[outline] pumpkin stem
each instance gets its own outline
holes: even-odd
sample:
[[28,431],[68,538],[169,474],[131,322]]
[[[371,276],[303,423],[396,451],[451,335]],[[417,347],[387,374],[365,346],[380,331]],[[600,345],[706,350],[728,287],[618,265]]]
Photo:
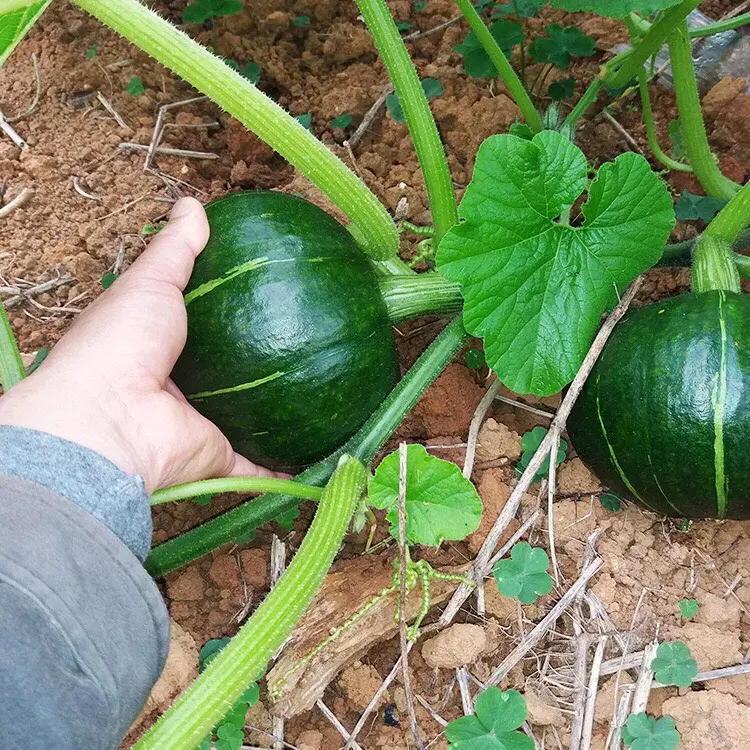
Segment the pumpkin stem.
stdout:
[[437,272],[405,276],[390,276],[379,281],[380,291],[387,305],[390,322],[394,325],[405,320],[427,314],[451,315],[461,311],[463,302],[459,284],[447,280]]
[[732,252],[731,247],[750,224],[750,182],[748,182],[713,219],[695,245],[692,284],[693,291],[698,292],[719,289],[737,292],[741,292],[739,266],[738,260],[743,257]]

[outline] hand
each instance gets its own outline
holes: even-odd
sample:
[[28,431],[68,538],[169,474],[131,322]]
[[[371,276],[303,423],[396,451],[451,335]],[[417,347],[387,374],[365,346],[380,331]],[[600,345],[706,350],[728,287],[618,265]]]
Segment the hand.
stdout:
[[149,493],[161,487],[207,478],[229,476],[274,476],[273,472],[257,466],[234,452],[220,430],[191,407],[169,377],[187,337],[187,316],[182,293],[189,280],[195,259],[207,243],[209,229],[205,213],[198,200],[185,198],[174,205],[169,222],[130,269],[84,312],[36,372],[0,399],[0,424],[20,426],[46,432],[82,445],[103,455],[125,472],[142,476]]

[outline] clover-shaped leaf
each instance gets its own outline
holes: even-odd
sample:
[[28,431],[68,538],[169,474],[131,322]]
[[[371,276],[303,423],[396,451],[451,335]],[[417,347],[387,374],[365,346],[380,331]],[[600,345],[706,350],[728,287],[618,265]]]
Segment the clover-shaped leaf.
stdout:
[[517,598],[524,604],[534,604],[538,597],[550,593],[553,584],[551,576],[547,572],[549,565],[549,559],[546,552],[540,548],[533,548],[526,542],[519,542],[512,547],[510,559],[500,559],[493,568],[493,574],[497,581],[500,593],[508,597]]
[[551,83],[548,88],[548,93],[554,101],[559,101],[566,98],[570,98],[574,95],[575,89],[575,79],[571,77],[558,80]]
[[702,220],[707,223],[726,205],[727,201],[709,196],[696,195],[685,189],[675,205],[675,214],[678,219],[686,221]]
[[199,657],[199,671],[203,672],[210,663],[230,641],[232,639],[226,636],[219,639],[211,639],[204,644],[200,650]]
[[[478,78],[489,77],[494,77],[498,76],[498,70],[475,35],[471,30],[460,45],[455,46],[454,50],[462,55],[464,70],[468,75]],[[510,56],[515,46],[524,42],[526,37],[520,24],[502,19],[488,27],[491,34],[506,55]]]
[[656,658],[652,661],[651,668],[658,682],[664,685],[674,685],[680,687],[689,687],[698,673],[697,662],[693,659],[687,646],[679,641],[672,643],[661,643],[657,650]]
[[586,156],[563,135],[545,130],[529,141],[510,135],[491,136],[479,148],[473,178],[460,205],[460,221],[441,240],[437,255],[437,267],[446,278],[460,283],[465,302],[463,319],[469,332],[484,339],[487,362],[509,389],[522,394],[550,395],[558,392],[576,375],[598,326],[603,310],[615,304],[618,291],[658,260],[675,221],[672,200],[667,188],[642,156],[629,152],[602,166],[589,188],[588,201],[582,206],[583,226],[571,226],[566,217],[570,209],[588,185]]
[[525,721],[527,712],[526,703],[522,695],[514,690],[504,692],[495,687],[489,687],[476,700],[476,715],[462,717],[449,723],[445,730],[445,734],[450,743],[450,750],[533,750],[534,746],[533,740],[521,732],[516,731]]
[[692,598],[685,598],[677,602],[683,619],[689,619],[695,616],[699,610],[699,605],[696,599]]
[[546,5],[547,0],[515,0],[504,5],[497,5],[493,8],[492,13],[493,17],[503,17],[512,16],[524,18],[528,18],[534,16],[536,12]]
[[219,726],[216,731],[217,740],[215,744],[216,750],[241,750],[245,737],[243,729],[233,724],[227,723]]
[[559,24],[551,24],[546,30],[547,36],[537,36],[529,47],[529,54],[534,61],[541,63],[550,63],[564,70],[568,69],[573,57],[592,56],[595,52],[596,41],[575,26],[563,27]]
[[668,715],[658,720],[643,712],[636,714],[631,714],[621,732],[622,738],[626,745],[633,750],[675,750],[680,741],[680,735],[675,726],[674,720]]
[[611,512],[616,512],[620,510],[622,506],[621,500],[615,495],[611,493],[604,493],[600,495],[600,503],[605,509]]
[[[440,544],[442,540],[461,540],[477,529],[481,520],[482,502],[473,484],[464,478],[459,467],[453,463],[429,455],[423,446],[414,444],[407,447],[407,469],[405,502],[406,514],[406,536],[408,542],[432,546]],[[378,467],[369,487],[369,500],[374,507],[387,510],[387,518],[391,525],[391,534],[398,539],[399,453],[395,452],[387,456]]]
[[[527,432],[522,437],[522,453],[521,458],[516,466],[516,473],[520,476],[528,465],[547,434],[548,430],[542,427],[538,426]],[[548,475],[550,464],[550,455],[548,454],[537,471],[533,481],[535,482]],[[557,453],[556,460],[557,466],[565,461],[568,446],[566,441],[560,440]]]
[[632,12],[648,15],[656,11],[663,10],[675,5],[681,0],[549,0],[551,6],[571,12],[580,11],[594,12],[602,16],[621,18]]

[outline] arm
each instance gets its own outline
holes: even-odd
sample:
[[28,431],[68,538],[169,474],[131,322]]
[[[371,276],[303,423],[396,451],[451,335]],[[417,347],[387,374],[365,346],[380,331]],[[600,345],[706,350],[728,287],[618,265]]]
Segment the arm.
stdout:
[[167,612],[156,587],[141,565],[150,547],[151,521],[148,494],[159,487],[216,476],[271,474],[236,454],[219,430],[191,408],[168,377],[185,342],[187,324],[182,291],[209,233],[204,212],[197,202],[187,198],[176,205],[170,222],[127,273],[93,303],[56,347],[38,371],[0,398],[0,643],[0,745],[19,750],[51,746],[59,750],[94,750],[115,748],[139,712],[164,664],[169,644]]

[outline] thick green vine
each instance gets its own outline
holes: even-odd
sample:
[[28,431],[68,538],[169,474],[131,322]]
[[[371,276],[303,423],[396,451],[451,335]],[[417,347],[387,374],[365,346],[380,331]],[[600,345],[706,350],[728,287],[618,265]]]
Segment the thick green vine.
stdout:
[[195,747],[225,715],[251,683],[261,676],[274,653],[284,642],[318,590],[339,548],[359,499],[366,486],[367,472],[363,464],[349,456],[342,456],[332,477],[324,492],[312,524],[296,555],[277,584],[239,632],[135,747],[141,750],[185,750]]

